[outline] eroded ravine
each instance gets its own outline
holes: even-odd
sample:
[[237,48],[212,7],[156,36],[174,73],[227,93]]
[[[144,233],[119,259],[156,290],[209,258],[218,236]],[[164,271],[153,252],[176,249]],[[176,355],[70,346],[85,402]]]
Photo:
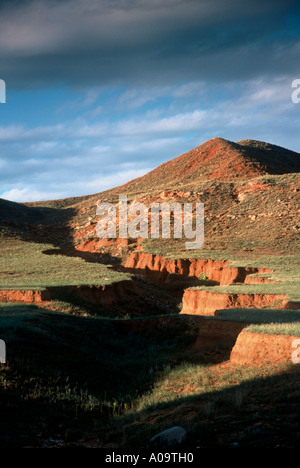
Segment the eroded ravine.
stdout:
[[[119,313],[118,318],[122,317],[122,313],[130,318],[143,317],[141,324],[146,327],[154,322],[160,326],[162,318],[149,318],[149,316],[174,314],[174,308],[176,301],[183,304],[177,312],[178,319],[185,321],[197,316],[200,321],[198,325],[198,336],[195,343],[195,349],[201,349],[214,344],[218,346],[223,343],[227,349],[228,358],[235,362],[245,362],[243,336],[248,342],[252,335],[255,348],[260,342],[260,336],[255,340],[253,334],[241,334],[246,324],[238,324],[228,321],[213,321],[208,318],[218,315],[218,311],[231,308],[255,308],[274,307],[278,309],[291,308],[292,304],[285,295],[271,294],[222,293],[214,291],[214,286],[253,284],[257,282],[272,282],[269,276],[273,271],[267,268],[234,266],[227,261],[207,259],[171,259],[158,255],[141,252],[132,252],[123,261],[119,261],[114,265],[115,269],[133,274],[132,278],[107,285],[66,286],[59,288],[45,288],[45,290],[0,290],[0,302],[19,302],[51,307],[51,301],[57,299],[61,293],[68,293],[90,303],[102,306],[108,310],[115,307]],[[288,355],[287,347],[290,340],[285,338],[284,354]],[[174,300],[171,309],[166,303],[172,296]],[[128,320],[127,327],[136,326],[132,321]],[[205,288],[194,287],[200,281]],[[91,257],[87,256],[85,261],[95,261]],[[256,352],[258,356],[263,356],[262,352]],[[82,252],[78,252],[78,256],[82,256]],[[148,297],[151,293],[152,300]],[[54,251],[46,253],[54,254]],[[71,255],[77,255],[76,251]]]

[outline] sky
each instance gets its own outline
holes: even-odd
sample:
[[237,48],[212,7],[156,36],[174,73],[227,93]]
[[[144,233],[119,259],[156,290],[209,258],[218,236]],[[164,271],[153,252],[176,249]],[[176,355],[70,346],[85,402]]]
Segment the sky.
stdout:
[[234,0],[0,0],[0,78],[6,83],[6,102],[0,104],[0,197],[17,202],[37,201],[93,194],[119,185],[145,174],[162,163],[188,151],[214,137],[220,137],[233,141],[248,139],[261,140],[300,152],[300,104],[292,101],[293,81],[300,78],[300,6],[298,0],[254,0],[246,2]]

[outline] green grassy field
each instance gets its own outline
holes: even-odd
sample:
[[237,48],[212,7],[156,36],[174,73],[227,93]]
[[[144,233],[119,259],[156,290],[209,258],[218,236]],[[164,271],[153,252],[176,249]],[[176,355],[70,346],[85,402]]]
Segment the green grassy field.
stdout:
[[[54,245],[33,242],[29,242],[16,238],[1,238],[0,275],[0,289],[41,289],[46,287],[63,286],[92,285],[104,285],[130,278],[129,274],[116,272],[109,265],[105,265],[98,262],[93,263],[85,261],[83,258],[61,255],[59,249],[55,249]],[[53,254],[46,254],[45,251],[51,251]]]

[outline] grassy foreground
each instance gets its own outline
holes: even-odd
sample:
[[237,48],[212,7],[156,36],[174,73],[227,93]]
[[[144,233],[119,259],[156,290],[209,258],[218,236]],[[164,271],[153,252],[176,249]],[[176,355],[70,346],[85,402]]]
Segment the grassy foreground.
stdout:
[[[225,365],[222,351],[212,359],[199,359],[190,346],[195,339],[197,330],[183,336],[180,321],[151,333],[146,328],[137,332],[130,331],[127,320],[112,320],[95,317],[79,317],[46,311],[34,306],[11,304],[0,304],[0,335],[7,343],[7,363],[0,368],[0,399],[2,406],[2,416],[0,426],[0,447],[46,446],[146,447],[155,433],[174,424],[183,425],[189,432],[188,444],[192,448],[196,447],[273,446],[277,443],[280,448],[296,444],[293,432],[299,407],[299,366],[290,363],[257,368]],[[274,419],[274,404],[278,412]]]

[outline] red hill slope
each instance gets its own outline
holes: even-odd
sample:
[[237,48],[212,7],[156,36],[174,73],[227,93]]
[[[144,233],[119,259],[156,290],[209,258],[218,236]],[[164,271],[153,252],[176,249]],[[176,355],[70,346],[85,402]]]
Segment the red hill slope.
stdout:
[[[299,235],[299,219],[300,167],[300,154],[284,148],[260,141],[244,140],[236,143],[219,138],[213,138],[200,146],[165,163],[143,176],[111,190],[78,199],[76,207],[77,214],[74,218],[74,241],[79,248],[100,250],[102,245],[109,248],[110,242],[98,242],[95,231],[97,222],[96,207],[97,203],[106,201],[117,204],[119,194],[123,193],[128,195],[128,202],[139,201],[150,207],[151,203],[164,201],[186,203],[203,202],[205,209],[205,247],[211,250],[252,251],[268,253],[281,252],[296,252]],[[149,239],[147,246],[148,251],[181,254],[180,242],[176,242]]]
[[144,192],[163,187],[168,188],[182,186],[208,181],[234,181],[238,179],[249,179],[268,174],[275,174],[294,173],[300,171],[300,154],[268,143],[250,140],[244,140],[236,143],[220,138],[213,138],[205,143],[161,165],[144,176],[134,180],[118,188],[128,192]]
[[[105,239],[100,242],[96,233],[96,227],[99,217],[96,213],[97,202],[104,201],[117,204],[121,193],[127,194],[129,203],[139,200],[148,206],[152,203],[167,200],[171,202],[190,203],[203,202],[205,207],[205,246],[210,250],[229,250],[238,251],[242,249],[260,252],[296,252],[299,248],[299,234],[300,154],[265,142],[249,140],[233,142],[220,138],[214,138],[197,147],[163,164],[147,174],[118,187],[99,193],[79,197],[26,204],[27,206],[5,202],[0,203],[0,227],[3,222],[31,224],[31,229],[36,230],[32,225],[36,219],[36,224],[52,225],[50,229],[40,227],[43,238],[54,236],[57,230],[58,244],[63,233],[64,242],[84,250],[98,251],[111,249],[114,254],[119,241]],[[174,251],[179,255],[181,251],[180,242],[174,242],[149,239],[148,250],[169,253]],[[128,245],[123,238],[121,246]]]

